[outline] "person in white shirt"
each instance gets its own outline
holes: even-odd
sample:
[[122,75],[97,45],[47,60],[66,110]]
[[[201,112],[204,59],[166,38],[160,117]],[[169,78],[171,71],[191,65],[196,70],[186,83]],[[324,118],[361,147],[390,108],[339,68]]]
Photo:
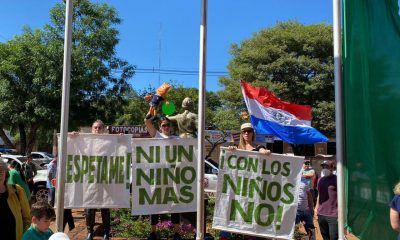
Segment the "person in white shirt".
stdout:
[[[177,138],[177,136],[171,135],[171,123],[169,119],[165,117],[161,117],[160,120],[159,125],[160,131],[157,130],[154,126],[151,120],[152,119],[144,119],[144,122],[151,137],[154,138],[163,138],[168,139],[173,138]],[[174,233],[173,240],[181,240],[181,237],[179,233],[180,227],[180,217],[179,213],[172,213],[171,216],[171,222],[173,223],[174,227]],[[151,232],[148,238],[148,240],[157,240],[158,238],[156,233],[157,229],[157,226],[156,226],[159,221],[160,215],[158,214],[155,214],[151,215]]]

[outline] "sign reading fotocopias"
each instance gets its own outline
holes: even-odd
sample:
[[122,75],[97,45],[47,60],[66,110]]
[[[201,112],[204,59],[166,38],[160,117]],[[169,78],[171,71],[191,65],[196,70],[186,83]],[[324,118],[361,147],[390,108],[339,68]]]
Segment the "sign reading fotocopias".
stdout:
[[269,156],[263,155],[256,152],[237,150],[229,150],[226,148],[221,148],[220,156],[218,181],[216,201],[213,223],[213,228],[221,230],[263,237],[269,237],[283,239],[292,239],[294,230],[298,196],[298,187],[301,179],[302,157],[296,157],[283,155],[273,154]]
[[196,195],[197,187],[196,183],[197,175],[196,171],[197,161],[197,139],[133,139],[132,185],[132,215],[137,215],[165,213],[192,212],[196,210]]
[[66,208],[130,208],[129,196],[130,176],[130,167],[132,156],[131,135],[86,134],[81,133],[77,135],[69,135],[67,142],[66,177],[65,188],[65,199],[64,204]]

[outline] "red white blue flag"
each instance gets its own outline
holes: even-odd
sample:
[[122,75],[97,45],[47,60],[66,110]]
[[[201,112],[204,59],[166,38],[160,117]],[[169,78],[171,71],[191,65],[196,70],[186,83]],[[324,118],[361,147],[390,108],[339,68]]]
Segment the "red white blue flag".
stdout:
[[328,138],[311,126],[312,115],[310,106],[304,105],[292,104],[281,100],[265,88],[255,87],[242,80],[241,85],[242,92],[250,117],[251,122],[257,134],[272,134],[278,137],[284,141],[293,144],[311,144],[321,142],[327,142]]

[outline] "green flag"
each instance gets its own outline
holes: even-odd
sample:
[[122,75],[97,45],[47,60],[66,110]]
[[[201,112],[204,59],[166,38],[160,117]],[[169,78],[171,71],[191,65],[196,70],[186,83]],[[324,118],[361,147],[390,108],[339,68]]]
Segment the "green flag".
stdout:
[[389,204],[394,195],[392,189],[396,182],[400,180],[400,37],[400,20],[398,0],[343,0],[343,71],[345,144],[346,186],[347,223],[350,230],[361,239],[395,239],[397,234],[391,227],[389,216]]

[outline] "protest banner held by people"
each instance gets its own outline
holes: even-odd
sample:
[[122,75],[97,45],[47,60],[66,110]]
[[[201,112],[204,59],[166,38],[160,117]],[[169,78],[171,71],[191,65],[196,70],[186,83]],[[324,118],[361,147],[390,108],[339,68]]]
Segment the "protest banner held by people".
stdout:
[[[95,219],[96,209],[92,209],[88,208],[87,210],[86,208],[86,216],[85,216],[87,228],[88,233],[87,240],[92,240],[94,236],[94,231]],[[101,208],[101,213],[103,225],[104,236],[104,240],[109,240],[110,238],[110,209],[106,208]],[[103,134],[105,129],[105,127],[104,123],[100,120],[96,120],[92,125],[91,130],[93,135],[94,134]]]
[[[169,119],[167,118],[160,118],[159,128],[159,132],[154,126],[151,120],[145,117],[144,122],[149,132],[151,137],[156,138],[164,138],[166,139],[177,138],[176,136],[172,135],[171,134],[171,123]],[[181,240],[181,237],[179,232],[180,228],[180,217],[179,213],[171,213],[171,219],[173,226],[174,232],[173,239],[176,240]],[[151,217],[151,232],[149,236],[148,235],[148,240],[155,240],[159,239],[157,236],[157,224],[159,223],[160,219],[160,215],[158,214],[152,214]]]

